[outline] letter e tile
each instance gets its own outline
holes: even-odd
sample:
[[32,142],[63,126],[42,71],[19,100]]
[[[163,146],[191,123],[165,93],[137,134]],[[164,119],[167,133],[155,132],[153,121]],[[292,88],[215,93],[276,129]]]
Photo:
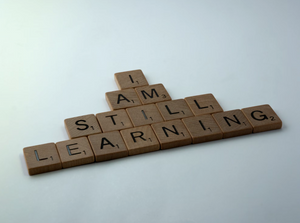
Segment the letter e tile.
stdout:
[[264,105],[250,107],[242,109],[242,111],[249,121],[253,127],[253,131],[254,133],[272,130],[276,129],[280,129],[282,126],[282,122],[281,120],[274,111],[271,107],[270,105],[266,104]]
[[61,158],[62,166],[63,168],[67,168],[77,166],[94,162],[94,155],[91,148],[89,143],[87,137],[80,137],[82,138],[78,138],[64,141],[58,142],[56,144],[60,158]]
[[202,116],[198,116],[186,118],[182,119],[182,121],[185,125],[187,129],[192,137],[193,143],[199,143],[216,140],[221,139],[222,139],[223,135],[223,134],[220,128],[216,122],[211,115],[200,115]]
[[191,136],[185,126],[181,120],[174,120],[170,121],[153,124],[151,125],[161,145],[161,149],[167,149],[182,146],[191,144],[192,142]]
[[121,134],[128,149],[129,153],[129,155],[135,155],[149,152],[156,151],[160,149],[160,146],[158,141],[152,129],[149,125],[138,127],[137,127],[120,131]]
[[52,171],[62,169],[62,165],[55,145],[54,143],[48,143],[46,144],[32,146],[24,148],[23,151],[29,175],[33,175]]
[[119,89],[121,90],[131,88],[132,88],[149,85],[142,71],[140,70],[131,70],[133,71],[129,71],[123,72],[115,73],[115,80]]
[[106,95],[106,99],[111,110],[115,110],[124,108],[137,106],[141,105],[141,103],[134,89],[125,89],[127,90],[123,90],[108,92],[104,95]]
[[79,116],[77,117],[65,119],[64,121],[67,132],[70,138],[71,139],[89,135],[100,133],[102,132],[95,116],[96,115],[91,114],[89,115]]
[[213,95],[214,94],[205,94],[203,95],[194,96],[190,97],[186,97],[185,99],[195,116],[207,114],[211,114],[221,112],[223,112],[223,110]]
[[124,142],[119,132],[120,131],[114,131],[112,132],[104,133],[88,136],[91,146],[95,155],[96,162],[105,161],[124,157],[128,156],[128,151]]
[[221,129],[223,133],[223,138],[227,138],[244,135],[252,133],[252,126],[244,115],[241,110],[237,109],[238,110],[234,110],[218,113],[212,114],[213,118],[214,118]]

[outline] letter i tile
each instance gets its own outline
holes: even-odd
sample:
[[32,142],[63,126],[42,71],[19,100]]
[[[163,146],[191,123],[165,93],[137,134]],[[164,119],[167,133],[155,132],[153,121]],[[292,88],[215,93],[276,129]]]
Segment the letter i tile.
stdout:
[[185,125],[187,129],[192,137],[193,143],[200,143],[215,140],[222,139],[223,135],[223,134],[220,128],[216,122],[211,115],[200,115],[202,116],[191,117],[182,119],[182,121]]
[[115,80],[119,89],[121,90],[131,88],[143,86],[148,85],[148,83],[142,71],[143,70],[131,70],[133,71],[129,71],[123,72],[115,73]]

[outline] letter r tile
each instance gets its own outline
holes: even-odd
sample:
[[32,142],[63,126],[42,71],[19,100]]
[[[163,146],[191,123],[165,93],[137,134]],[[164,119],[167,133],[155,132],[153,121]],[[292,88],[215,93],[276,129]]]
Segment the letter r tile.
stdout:
[[119,89],[121,90],[131,88],[132,88],[149,85],[142,71],[140,70],[131,70],[133,71],[129,71],[123,72],[115,73],[115,80]]
[[200,95],[188,97],[184,98],[191,109],[195,116],[207,114],[211,114],[221,112],[223,112],[223,110],[213,95],[214,94],[202,94],[204,95]]
[[32,146],[24,148],[23,151],[29,175],[33,175],[52,171],[62,169],[62,165],[58,154],[57,149],[54,143],[49,143],[45,144],[33,146]]
[[62,168],[67,168],[77,166],[94,162],[94,155],[91,148],[88,140],[87,137],[80,137],[82,138],[78,138],[59,142],[56,143],[57,148],[62,164]]
[[137,106],[141,105],[141,103],[134,89],[125,89],[127,90],[123,90],[108,92],[104,95],[106,95],[106,99],[111,110],[115,110],[125,108]]
[[244,135],[252,133],[252,129],[253,130],[251,125],[241,110],[237,109],[235,110],[234,110],[223,112],[212,114],[213,118],[214,118],[221,129],[223,133],[223,138],[227,138]]
[[264,105],[250,107],[242,109],[242,111],[253,127],[253,131],[254,133],[272,130],[276,129],[280,129],[282,126],[282,122],[278,116],[271,107],[270,105],[266,104]]
[[128,149],[129,153],[129,155],[135,155],[149,152],[156,151],[160,149],[160,146],[158,141],[152,129],[149,125],[138,127],[122,130],[120,132]]
[[144,104],[150,104],[164,101],[168,101],[172,99],[166,90],[163,84],[154,84],[156,85],[152,85],[141,87],[135,88],[136,91],[143,105]]
[[70,118],[64,120],[65,126],[70,139],[76,138],[89,135],[100,133],[102,132],[95,116],[96,115],[91,114],[89,115],[87,115]]

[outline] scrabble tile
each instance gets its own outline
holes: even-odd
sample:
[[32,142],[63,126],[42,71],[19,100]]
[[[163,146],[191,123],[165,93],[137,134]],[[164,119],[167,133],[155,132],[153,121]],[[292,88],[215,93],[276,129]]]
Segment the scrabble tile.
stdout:
[[120,109],[113,111],[100,113],[96,114],[96,116],[103,132],[107,132],[124,129],[133,127],[132,123],[131,122],[125,109]]
[[200,115],[202,116],[191,117],[182,119],[183,124],[184,123],[192,138],[193,143],[199,143],[216,140],[221,139],[222,139],[223,135],[223,134],[220,128],[211,115]]
[[266,104],[266,105],[255,106],[242,109],[242,111],[246,117],[249,121],[253,128],[254,133],[266,131],[277,129],[280,129],[282,126],[282,122],[275,112],[273,110],[270,105]]
[[24,148],[23,151],[29,175],[33,175],[52,171],[62,169],[62,164],[59,157],[56,147],[54,143],[49,143],[45,144],[33,146],[32,146]]
[[70,118],[64,120],[65,126],[70,139],[76,138],[93,134],[101,133],[102,132],[95,116],[96,115],[91,114],[89,115],[87,115]]
[[203,95],[199,95],[190,97],[186,97],[185,99],[190,108],[194,114],[195,116],[207,114],[211,114],[221,112],[223,112],[223,110],[213,95],[214,94],[205,94]]
[[104,95],[106,95],[106,99],[111,110],[115,110],[124,108],[137,106],[141,105],[141,103],[134,89],[125,89],[127,90],[122,90],[110,92],[108,92]]
[[80,137],[82,138],[78,138],[59,142],[56,143],[57,148],[62,164],[62,168],[67,168],[77,166],[94,162],[94,155],[91,148],[88,140],[87,137]]
[[223,138],[227,138],[244,135],[252,133],[252,126],[244,115],[241,110],[237,109],[238,110],[234,110],[218,113],[212,114],[213,118],[214,118],[221,129],[223,133]]
[[179,99],[175,100],[162,102],[160,102],[156,104],[165,121],[171,120],[184,118],[194,116],[192,112],[184,99]]
[[148,85],[148,83],[142,71],[140,70],[131,70],[133,71],[129,71],[123,72],[115,73],[115,80],[119,89],[121,90],[129,88],[131,88]]
[[137,127],[131,129],[121,130],[120,132],[123,138],[129,152],[129,155],[135,155],[149,152],[156,151],[160,149],[160,146],[158,141],[152,129],[149,125],[145,126]]
[[163,119],[155,104],[151,104],[147,105],[139,106],[135,107],[126,109],[127,112],[134,126],[141,126],[155,123],[162,122],[163,122]]
[[188,145],[192,143],[192,140],[190,135],[186,128],[181,120],[174,120],[170,121],[153,124],[151,125],[158,139],[161,146],[161,149],[167,149],[181,146]]
[[144,104],[150,104],[164,101],[168,101],[172,99],[166,90],[163,84],[154,84],[156,85],[152,85],[141,87],[135,88],[136,91],[143,105]]
[[128,156],[128,151],[124,142],[119,132],[120,131],[114,131],[112,132],[104,133],[88,136],[92,149],[95,155],[95,158],[96,162],[105,161],[124,157]]

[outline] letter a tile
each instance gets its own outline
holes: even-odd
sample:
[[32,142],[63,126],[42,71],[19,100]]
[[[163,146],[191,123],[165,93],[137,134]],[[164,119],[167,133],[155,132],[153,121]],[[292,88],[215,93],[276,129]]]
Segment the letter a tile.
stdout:
[[141,103],[134,89],[125,89],[127,90],[122,90],[110,92],[108,92],[104,95],[106,95],[106,99],[111,110],[115,110],[124,108],[137,106],[141,105]]
[[96,162],[105,161],[124,157],[128,156],[128,151],[122,138],[119,132],[120,131],[114,131],[112,132],[104,133],[88,136],[91,146],[95,155]]
[[156,85],[152,85],[141,87],[139,87],[135,89],[143,105],[144,104],[150,104],[164,101],[168,101],[172,99],[166,90],[163,84],[154,84]]
[[45,144],[33,146],[32,146],[24,148],[23,151],[27,166],[29,175],[33,175],[52,171],[62,169],[62,165],[55,145],[54,143],[49,143]]
[[135,155],[149,152],[156,151],[160,149],[160,146],[158,141],[152,129],[149,125],[138,127],[137,127],[120,131],[121,134],[128,149],[129,153],[129,155]]
[[77,166],[94,162],[94,155],[91,148],[89,143],[87,137],[80,137],[82,138],[77,138],[75,139],[58,142],[56,144],[60,158],[61,158],[62,166],[63,168],[67,168]]
[[151,125],[161,145],[161,149],[167,149],[182,146],[191,144],[192,142],[191,136],[181,120],[174,120],[170,121],[153,124]]
[[214,118],[221,129],[223,133],[223,138],[227,138],[244,135],[252,133],[252,126],[244,115],[241,110],[237,109],[238,110],[234,110],[218,113],[212,114],[213,118]]
[[280,119],[271,107],[271,106],[267,104],[265,105],[255,106],[242,109],[242,111],[249,121],[253,127],[253,131],[254,133],[272,130],[276,129],[280,129],[282,126],[282,122]]
[[119,89],[121,90],[131,88],[132,88],[149,85],[142,71],[140,70],[131,70],[133,71],[129,71],[123,72],[115,73],[115,80]]
[[223,135],[223,134],[220,128],[216,122],[211,115],[200,115],[202,116],[191,117],[182,119],[183,124],[184,123],[192,137],[194,145],[196,143],[200,143],[215,140],[222,139]]
[[64,121],[67,132],[70,138],[70,139],[94,134],[101,133],[102,132],[95,116],[96,115],[91,114],[89,115],[80,116],[66,119]]

